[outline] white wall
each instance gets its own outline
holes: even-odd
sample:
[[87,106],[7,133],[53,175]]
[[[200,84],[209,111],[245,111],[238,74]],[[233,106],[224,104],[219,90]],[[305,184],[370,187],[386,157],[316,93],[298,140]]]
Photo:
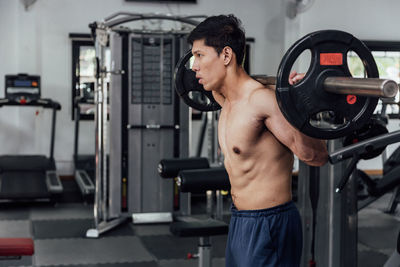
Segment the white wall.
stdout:
[[316,30],[327,29],[335,29],[347,31],[351,33],[359,39],[378,40],[400,40],[400,32],[398,29],[398,11],[400,7],[400,2],[396,0],[381,0],[383,1],[371,0],[367,1],[363,0],[338,0],[334,1],[326,0],[316,0],[311,8],[300,16],[301,25],[299,34],[303,35]]
[[[0,44],[0,84],[4,85],[4,75],[23,72],[40,75],[42,80],[42,96],[52,98],[60,102],[63,110],[58,114],[55,154],[57,164],[62,174],[72,174],[73,132],[73,121],[71,121],[71,43],[68,33],[89,33],[88,24],[94,21],[99,21],[110,14],[120,11],[140,13],[168,13],[176,15],[193,14],[200,14],[211,15],[232,13],[241,18],[248,37],[254,37],[256,41],[253,47],[252,60],[252,73],[275,74],[283,51],[285,21],[282,15],[282,5],[280,1],[270,0],[253,0],[249,1],[241,0],[197,0],[197,4],[167,4],[136,2],[127,2],[120,0],[39,0],[26,11],[21,1],[11,0],[0,0],[0,33],[2,37]],[[49,125],[50,115],[39,109],[31,108],[22,111],[16,108],[7,108],[0,111],[0,125],[2,125],[0,133],[0,154],[21,152],[26,153],[48,153]],[[80,153],[90,153],[94,151],[94,128],[91,122],[82,122]],[[4,90],[0,90],[0,97],[4,97]]]
[[[157,12],[177,15],[192,14],[200,14],[211,15],[232,13],[241,18],[248,37],[254,37],[256,41],[251,55],[252,73],[275,75],[281,58],[288,47],[295,41],[309,32],[324,29],[337,29],[350,32],[360,39],[381,40],[400,40],[398,28],[398,10],[400,10],[400,2],[395,0],[369,1],[354,0],[350,1],[342,0],[333,1],[327,0],[315,0],[311,8],[294,19],[290,19],[285,16],[285,9],[289,0],[218,0],[197,0],[197,4],[166,4],[139,2],[127,2],[120,0],[39,0],[26,11],[21,1],[11,0],[0,0],[0,33],[2,37],[0,44],[0,84],[4,86],[4,75],[22,72],[41,75],[43,97],[53,98],[61,103],[63,108],[58,117],[55,153],[57,164],[63,174],[72,174],[73,128],[71,117],[71,45],[68,33],[88,33],[88,23],[98,21],[111,14],[120,11],[143,13]],[[1,141],[0,154],[11,153],[48,153],[48,146],[50,114],[34,108],[27,109],[7,108],[0,111],[0,143]],[[94,151],[94,128],[91,122],[82,122],[81,133],[80,152],[89,153]],[[365,168],[377,169],[381,167],[379,159],[366,164]],[[399,121],[392,121],[389,126],[391,130],[399,129]],[[0,88],[0,97],[4,97],[4,90]],[[193,137],[194,143],[198,139]]]
[[[315,0],[309,9],[305,12],[300,14],[294,19],[285,18],[285,44],[286,50],[296,40],[307,34],[317,30],[332,29],[347,31],[359,39],[366,40],[400,41],[399,20],[400,1],[394,0],[384,0],[380,1],[372,0],[368,1],[362,0],[337,0],[333,1],[329,0]],[[366,169],[382,169],[382,162],[380,157],[366,161],[359,162],[359,168]],[[400,120],[394,120],[389,122],[388,129],[391,131],[400,129]],[[388,146],[387,152],[389,156],[398,145]]]

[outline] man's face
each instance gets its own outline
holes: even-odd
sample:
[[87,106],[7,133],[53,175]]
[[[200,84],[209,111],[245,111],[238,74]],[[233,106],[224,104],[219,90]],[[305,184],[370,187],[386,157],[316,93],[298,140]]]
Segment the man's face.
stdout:
[[192,70],[196,72],[196,78],[199,78],[199,83],[203,85],[204,89],[208,91],[213,90],[218,90],[222,84],[225,73],[225,69],[222,52],[219,56],[214,48],[206,45],[205,44],[204,40],[197,40],[193,42],[192,53],[194,56],[194,60]]

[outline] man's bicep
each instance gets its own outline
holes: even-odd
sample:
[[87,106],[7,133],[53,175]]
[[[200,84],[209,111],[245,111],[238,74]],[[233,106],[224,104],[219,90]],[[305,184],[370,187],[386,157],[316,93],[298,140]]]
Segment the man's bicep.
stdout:
[[287,121],[282,114],[272,114],[265,119],[265,124],[269,131],[275,136],[277,140],[294,152],[295,149],[294,144],[296,132],[297,130],[291,125]]
[[327,154],[326,145],[324,141],[309,137],[302,133],[288,122],[280,110],[274,94],[270,91],[265,91],[268,93],[263,96],[258,97],[258,106],[262,112],[262,113],[265,118],[265,124],[269,131],[274,135],[277,140],[293,152],[301,160],[315,166],[324,164],[327,159]]
[[291,125],[289,123],[282,114],[275,114],[275,116],[272,116],[266,120],[265,124],[271,132],[281,143],[287,147],[301,160],[312,166],[320,166],[324,164],[327,160],[327,156],[328,156],[325,142],[305,135]]

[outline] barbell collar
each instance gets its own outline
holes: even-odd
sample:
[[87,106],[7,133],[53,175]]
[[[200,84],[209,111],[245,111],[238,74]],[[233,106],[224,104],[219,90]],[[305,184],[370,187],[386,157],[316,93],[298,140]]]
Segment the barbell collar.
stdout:
[[395,81],[387,79],[371,78],[363,78],[341,77],[328,77],[324,80],[323,85],[325,91],[338,94],[351,94],[364,96],[381,97],[394,97],[399,90],[399,86]]

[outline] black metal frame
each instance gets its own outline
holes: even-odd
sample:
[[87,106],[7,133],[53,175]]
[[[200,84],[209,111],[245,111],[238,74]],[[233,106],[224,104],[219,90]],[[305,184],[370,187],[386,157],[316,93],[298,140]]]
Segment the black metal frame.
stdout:
[[364,42],[371,51],[396,51],[400,52],[400,41],[381,41],[367,40],[362,41]]

